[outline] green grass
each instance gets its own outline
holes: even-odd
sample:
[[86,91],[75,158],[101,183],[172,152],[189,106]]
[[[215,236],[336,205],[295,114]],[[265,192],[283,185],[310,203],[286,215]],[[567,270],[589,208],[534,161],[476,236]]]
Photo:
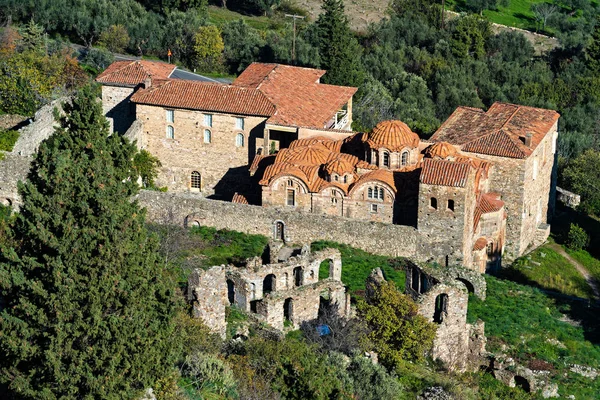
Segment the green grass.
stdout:
[[600,260],[592,256],[588,251],[584,250],[574,251],[575,250],[566,249],[567,253],[577,261],[582,264],[595,279],[600,283]]
[[[469,298],[468,320],[472,322],[479,318],[486,322],[485,329],[488,340],[487,350],[494,353],[503,352],[514,358],[524,366],[533,360],[541,360],[551,363],[555,369],[551,374],[552,381],[558,383],[561,396],[565,397],[572,394],[578,398],[600,398],[600,380],[591,381],[569,371],[569,364],[581,364],[600,369],[600,336],[598,330],[597,309],[589,308],[586,302],[566,300],[552,297],[535,288],[508,281],[486,276],[487,286],[487,301],[482,301],[473,296]],[[579,327],[562,321],[566,316],[579,322]],[[549,339],[558,340],[563,346],[548,343]]]
[[259,30],[280,29],[284,23],[280,18],[263,16],[248,16],[223,8],[215,6],[208,6],[208,20],[210,23],[220,27],[230,22],[237,20],[242,19],[250,26]]
[[13,148],[19,137],[19,133],[17,131],[7,130],[0,130],[0,151],[5,151],[10,152]]
[[592,298],[594,293],[584,278],[569,261],[547,245],[537,249],[528,255],[517,260],[509,269],[502,271],[502,275],[514,281],[539,287],[548,290],[556,291],[566,295],[575,296],[585,298]]
[[[395,282],[400,291],[404,291],[405,279],[405,273],[402,268],[405,263],[404,259],[374,255],[346,245],[325,241],[319,241],[312,243],[311,248],[314,252],[329,247],[339,249],[342,256],[342,282],[348,286],[350,293],[354,296],[361,296],[365,288],[365,282],[372,270],[378,267],[381,268],[386,279]],[[320,278],[322,273],[320,268]]]

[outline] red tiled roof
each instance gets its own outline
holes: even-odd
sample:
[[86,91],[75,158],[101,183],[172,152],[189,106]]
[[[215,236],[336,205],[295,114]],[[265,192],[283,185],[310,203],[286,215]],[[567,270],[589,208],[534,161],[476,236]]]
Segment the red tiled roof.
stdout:
[[112,84],[128,86],[136,86],[144,82],[148,78],[159,80],[163,80],[168,78],[177,66],[171,64],[141,60],[135,61],[117,61],[113,63],[96,78],[96,81],[105,84]]
[[140,89],[130,99],[135,103],[177,108],[247,115],[254,115],[267,117],[275,114],[275,108],[265,95],[258,90],[226,85],[194,81],[180,80],[168,80],[146,89]]
[[244,204],[249,204],[246,198],[242,195],[236,192],[233,197],[232,201],[233,203]]
[[394,192],[396,192],[396,189],[393,171],[385,169],[378,169],[369,172],[361,176],[357,182],[352,186],[351,192],[366,182],[377,181],[386,184],[391,187]]
[[231,84],[235,86],[258,90],[265,94],[272,103],[276,106],[277,112],[269,118],[268,123],[286,126],[303,127],[326,128],[328,123],[356,92],[357,88],[328,85],[319,83],[319,79],[326,71],[275,64],[269,64],[253,63]]
[[456,187],[465,187],[471,167],[468,163],[457,162],[445,160],[433,159],[423,159],[422,169],[420,177],[420,181],[425,184],[445,186]]
[[436,158],[447,159],[445,158],[456,156],[458,152],[455,147],[450,144],[446,142],[437,142],[427,147],[424,151],[424,155],[430,158]]
[[[500,211],[504,206],[504,202],[500,198],[500,196],[496,193],[484,193],[479,196],[477,205],[474,211],[473,228],[476,229],[483,214]],[[506,215],[503,217],[506,218]]]
[[379,123],[373,128],[372,132],[367,135],[365,140],[368,145],[373,149],[385,148],[391,151],[399,151],[405,147],[417,147],[420,140],[418,135],[412,131],[403,121],[392,120],[390,121],[384,121]]
[[[497,102],[493,104],[487,112],[469,107],[458,107],[455,111],[429,140],[438,142],[445,141],[461,147],[462,151],[512,158],[527,158],[535,149],[555,123],[559,117],[558,113],[552,110],[543,109]],[[525,138],[529,133],[532,137],[530,146],[525,145]]]
[[479,237],[474,244],[473,249],[475,251],[477,251],[482,250],[486,248],[488,242],[486,238],[484,237]]

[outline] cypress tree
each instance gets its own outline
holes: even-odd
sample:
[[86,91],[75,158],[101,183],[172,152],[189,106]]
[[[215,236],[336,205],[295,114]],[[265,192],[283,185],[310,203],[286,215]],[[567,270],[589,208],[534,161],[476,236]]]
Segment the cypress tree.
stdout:
[[72,103],[64,105],[65,115],[59,118],[60,126],[51,137],[41,144],[27,181],[18,186],[24,203],[11,228],[16,244],[0,247],[0,295],[6,303],[0,314],[0,381],[17,398],[120,399],[132,398],[142,389],[151,385],[173,364],[175,351],[171,340],[166,340],[173,332],[174,295],[168,275],[159,262],[156,240],[148,234],[144,224],[144,212],[131,197],[138,189],[131,172],[134,146],[118,135],[109,135],[108,126],[93,90],[89,86],[76,95]]
[[323,78],[324,83],[359,87],[364,80],[364,73],[361,62],[361,58],[362,50],[357,40],[352,36],[347,18],[344,12],[344,4],[342,0],[324,0],[322,7],[323,12],[319,17],[317,21],[319,52],[321,60],[321,67],[329,72]]

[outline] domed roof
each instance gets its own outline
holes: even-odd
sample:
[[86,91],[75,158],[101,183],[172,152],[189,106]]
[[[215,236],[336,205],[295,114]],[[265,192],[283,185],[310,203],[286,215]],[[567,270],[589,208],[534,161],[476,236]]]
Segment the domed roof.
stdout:
[[408,146],[413,148],[418,146],[420,140],[418,135],[412,131],[403,121],[394,120],[379,122],[372,131],[372,132],[368,134],[366,142],[370,147],[375,149],[383,147],[391,151],[399,151],[403,148]]
[[311,145],[301,146],[297,146],[293,148],[285,149],[281,150],[276,157],[275,163],[285,162],[297,165],[318,165],[325,164],[330,157],[331,151],[321,143],[316,143]]
[[437,142],[430,146],[425,149],[424,153],[426,157],[433,158],[438,158],[445,159],[449,157],[457,156],[457,151],[455,147],[450,144],[446,142]]
[[343,175],[347,173],[351,173],[354,172],[354,165],[349,161],[341,158],[337,158],[327,163],[325,167],[325,171],[329,174],[335,173],[339,175]]

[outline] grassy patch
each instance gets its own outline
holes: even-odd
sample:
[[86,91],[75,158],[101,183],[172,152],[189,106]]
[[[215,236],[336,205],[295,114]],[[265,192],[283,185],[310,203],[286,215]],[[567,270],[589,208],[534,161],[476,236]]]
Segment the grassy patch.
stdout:
[[[395,282],[399,290],[403,291],[405,283],[405,273],[402,267],[405,265],[405,260],[401,258],[393,258],[382,256],[373,255],[364,251],[346,245],[325,241],[316,241],[311,246],[311,250],[316,251],[330,247],[340,250],[342,257],[342,282],[349,287],[350,293],[354,296],[361,295],[365,288],[365,282],[372,270],[378,267],[381,268],[386,279]],[[319,275],[321,276],[321,269]]]
[[283,25],[285,23],[276,17],[258,16],[247,16],[221,7],[213,6],[208,6],[208,20],[210,23],[220,27],[230,22],[241,19],[245,21],[250,26],[259,30],[280,29]]
[[588,251],[584,250],[574,251],[575,250],[566,249],[567,253],[576,260],[583,265],[594,278],[600,283],[600,260],[592,256]]
[[503,276],[511,280],[521,283],[536,286],[548,290],[556,291],[567,295],[585,298],[592,298],[594,294],[584,278],[569,261],[547,245],[538,249],[526,256],[519,259],[508,269],[503,271]]
[[600,368],[600,340],[598,328],[597,309],[590,308],[586,302],[564,300],[552,297],[535,288],[508,281],[486,276],[487,286],[487,301],[482,301],[471,295],[469,301],[468,320],[472,322],[479,318],[484,321],[489,351],[506,353],[525,365],[534,360],[542,360],[552,364],[556,371],[551,373],[552,381],[559,384],[561,396],[574,395],[578,398],[600,398],[600,380],[591,381],[569,371],[570,364],[580,364]]
[[17,131],[7,130],[0,130],[0,151],[4,151],[11,152],[14,146],[19,137],[19,133]]

